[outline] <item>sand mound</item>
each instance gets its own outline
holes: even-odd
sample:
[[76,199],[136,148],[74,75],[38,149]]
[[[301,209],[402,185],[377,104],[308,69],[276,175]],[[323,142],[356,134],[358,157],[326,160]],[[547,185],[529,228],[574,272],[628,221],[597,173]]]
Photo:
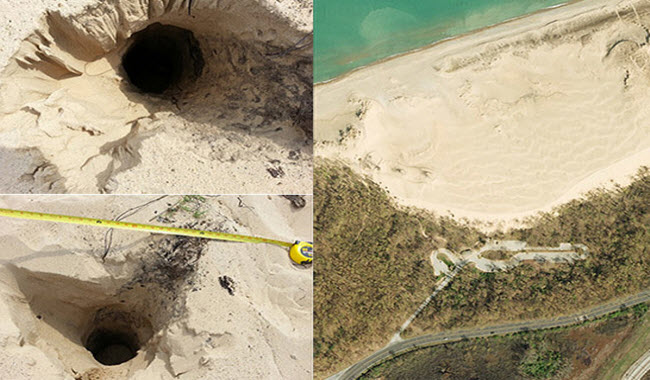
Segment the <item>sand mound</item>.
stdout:
[[[190,11],[187,1],[161,0],[117,0],[97,2],[88,0],[74,9],[50,9],[6,61],[0,77],[0,156],[4,181],[0,192],[131,192],[184,193],[189,189],[201,193],[243,193],[247,192],[306,193],[311,187],[311,85],[311,5],[291,1],[282,5],[253,0],[241,1],[193,1]],[[215,177],[228,177],[229,181],[213,181]]]
[[[102,261],[105,230],[85,227],[4,219],[0,219],[3,233],[0,246],[0,370],[9,378],[21,380],[38,377],[92,380],[111,379],[172,379],[181,374],[188,379],[286,378],[311,379],[311,269],[292,265],[286,251],[278,247],[226,243],[179,237],[115,231],[107,261]],[[310,237],[310,211],[306,208],[298,210],[286,199],[261,197],[228,197],[209,199],[204,202],[205,214],[199,223],[190,211],[165,212],[175,201],[175,197],[146,206],[128,219],[137,222],[144,222],[161,215],[177,225],[244,233],[254,233],[286,239]],[[110,197],[103,199],[76,197],[41,197],[29,199],[0,197],[2,207],[30,208],[63,213],[113,215],[151,200],[151,197]],[[42,233],[34,237],[33,228],[42,229]]]
[[359,70],[333,82],[316,86],[317,154],[342,160],[360,172],[369,175],[405,203],[456,215],[489,220],[510,220],[550,208],[612,179],[623,180],[635,173],[639,166],[650,163],[650,111],[646,105],[650,86],[650,51],[649,45],[650,5],[646,2],[625,2],[585,1],[541,13],[440,44]]

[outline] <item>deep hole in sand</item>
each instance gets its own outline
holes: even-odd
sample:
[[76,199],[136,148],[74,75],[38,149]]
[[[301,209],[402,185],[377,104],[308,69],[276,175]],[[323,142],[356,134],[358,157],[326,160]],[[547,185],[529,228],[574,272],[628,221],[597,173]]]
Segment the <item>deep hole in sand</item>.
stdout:
[[[186,302],[190,289],[196,289],[202,277],[198,274],[199,260],[206,246],[207,240],[172,236],[152,236],[148,241],[144,241],[124,252],[130,259],[114,259],[115,250],[102,265],[95,266],[91,257],[79,264],[92,273],[103,269],[101,277],[93,277],[92,282],[60,271],[37,271],[10,265],[9,276],[16,285],[17,302],[12,302],[8,310],[24,337],[26,344],[41,348],[50,359],[66,371],[68,378],[85,379],[99,379],[94,374],[105,373],[102,379],[128,379],[134,374],[145,369],[162,353],[162,360],[171,365],[165,354],[169,344],[168,333],[175,331],[188,312]],[[183,333],[182,345],[198,343],[204,338]],[[41,250],[38,254],[48,257],[59,251]],[[209,223],[205,222],[200,228],[208,228]],[[23,249],[23,245],[17,243],[17,249]],[[182,225],[188,227],[196,223]]]
[[136,334],[132,331],[98,329],[93,331],[86,342],[85,347],[92,353],[94,358],[99,362],[105,365],[115,365],[123,363],[135,357],[139,348]]
[[93,357],[100,363],[107,366],[118,365],[127,362],[137,356],[138,352],[141,348],[151,336],[150,327],[151,329],[150,321],[139,315],[110,307],[105,307],[97,311],[82,340],[85,348],[92,353]]
[[145,93],[162,93],[171,87],[181,85],[183,81],[200,76],[204,65],[202,53],[198,42],[191,31],[173,26],[156,23],[135,34],[131,38],[133,42],[122,59],[122,65],[131,83]]
[[[310,186],[312,116],[312,67],[311,38],[301,20],[293,23],[291,14],[274,12],[265,1],[210,2],[193,4],[191,17],[187,15],[187,1],[97,1],[77,13],[49,12],[39,26],[20,43],[6,67],[0,67],[0,134],[19,135],[11,147],[0,148],[0,176],[12,179],[0,182],[0,192],[53,192],[112,193],[142,186],[140,171],[156,165],[157,182],[163,178],[165,192],[179,192],[189,186],[204,192],[239,192],[243,182],[247,189],[272,183],[276,187],[276,178],[267,172],[268,167],[279,168],[292,180],[283,181],[281,187]],[[226,181],[217,185],[196,178],[186,168],[191,166],[202,172],[226,171],[244,179],[255,175],[256,181]],[[162,153],[179,158],[173,164],[161,167],[150,160]],[[182,154],[180,141],[195,149],[200,159]]]

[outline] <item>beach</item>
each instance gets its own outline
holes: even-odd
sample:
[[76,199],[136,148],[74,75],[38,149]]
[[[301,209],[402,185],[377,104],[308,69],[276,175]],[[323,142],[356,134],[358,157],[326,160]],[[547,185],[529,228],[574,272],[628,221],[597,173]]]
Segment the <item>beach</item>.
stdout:
[[[171,379],[175,378],[200,379],[283,378],[312,379],[312,268],[292,264],[285,248],[269,245],[211,241],[131,231],[115,230],[106,255],[106,229],[48,222],[0,218],[0,306],[0,369],[6,379]],[[311,238],[311,206],[298,209],[281,196],[160,197],[152,196],[41,196],[0,196],[0,207],[108,219],[130,210],[128,222],[199,228],[287,240]],[[124,331],[132,335],[135,357],[118,365],[107,364],[92,350],[99,340],[92,336],[103,329]],[[170,212],[179,202],[193,213],[180,210]]]
[[541,211],[547,211],[598,187],[626,184],[641,166],[650,164],[650,112],[645,105],[650,84],[650,60],[646,23],[650,22],[650,4],[643,1],[613,3],[599,0],[579,2],[537,13],[442,42],[359,69],[315,87],[315,150],[317,155],[339,161],[379,183],[402,204],[475,220],[494,226],[512,226]]
[[359,1],[351,3],[344,0],[315,1],[314,8],[314,16],[316,32],[314,42],[314,82],[319,83],[331,80],[353,69],[402,53],[443,40],[515,18],[531,14],[536,11],[566,3],[566,0],[483,0],[446,2],[442,1],[432,2],[403,1],[398,4],[391,0]]

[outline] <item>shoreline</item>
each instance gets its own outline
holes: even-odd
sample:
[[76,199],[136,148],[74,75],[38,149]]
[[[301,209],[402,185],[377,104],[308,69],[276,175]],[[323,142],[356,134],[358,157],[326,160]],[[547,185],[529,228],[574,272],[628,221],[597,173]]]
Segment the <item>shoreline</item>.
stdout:
[[361,66],[356,67],[333,78],[314,83],[314,87],[332,83],[341,80],[355,72],[398,58],[423,51],[441,44],[459,39],[464,38],[513,22],[533,16],[537,14],[543,13],[557,9],[563,8],[571,5],[584,2],[589,0],[569,0],[567,2],[544,8],[499,22],[463,33],[441,39],[420,47],[391,55]]
[[646,141],[649,127],[644,124],[643,100],[647,91],[645,65],[630,65],[631,54],[644,59],[645,50],[619,52],[620,57],[607,60],[603,50],[615,40],[639,38],[639,50],[645,37],[635,29],[637,18],[648,17],[648,6],[638,7],[638,2],[611,5],[600,0],[575,2],[538,11],[532,14],[392,57],[355,70],[328,82],[315,85],[316,105],[315,155],[344,163],[360,174],[369,176],[402,205],[422,208],[438,214],[466,218],[489,229],[520,226],[529,218],[577,198],[594,189],[627,184],[642,166],[650,166],[650,141]]

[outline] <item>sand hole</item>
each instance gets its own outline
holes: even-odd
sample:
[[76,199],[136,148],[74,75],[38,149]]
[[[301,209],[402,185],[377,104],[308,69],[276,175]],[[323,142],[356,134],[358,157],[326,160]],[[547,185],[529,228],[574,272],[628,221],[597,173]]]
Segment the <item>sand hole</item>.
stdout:
[[137,337],[133,331],[114,331],[102,329],[93,330],[86,343],[86,348],[92,353],[94,358],[99,362],[105,365],[117,365],[125,362],[136,356],[139,348]]
[[171,87],[180,85],[183,81],[196,79],[201,74],[204,64],[203,58],[199,44],[191,31],[173,26],[156,23],[131,36],[133,42],[122,59],[122,65],[131,83],[145,93],[162,93]]
[[100,363],[107,366],[118,365],[127,362],[137,356],[138,352],[151,336],[151,326],[148,320],[135,314],[110,308],[101,308],[95,315],[94,319],[87,330],[86,337],[83,341],[85,348],[92,353],[93,357]]
[[[286,4],[255,0],[194,2],[189,16],[187,1],[161,0],[95,1],[76,13],[49,11],[37,28],[22,41],[5,66],[0,67],[0,142],[9,141],[0,148],[0,176],[11,179],[0,182],[0,192],[53,192],[104,193],[141,191],[141,173],[151,167],[165,179],[164,192],[179,193],[189,187],[202,192],[242,192],[250,187],[278,186],[277,179],[266,172],[270,161],[277,162],[287,177],[281,186],[287,186],[286,193],[293,193],[296,186],[310,187],[312,108],[312,57],[309,27],[310,3],[291,11]],[[239,180],[214,184],[195,178],[186,167],[215,175],[225,170],[241,179],[255,177],[264,182]],[[162,153],[179,158],[170,166],[158,166],[149,159]],[[195,147],[200,159],[184,155],[184,145]]]

